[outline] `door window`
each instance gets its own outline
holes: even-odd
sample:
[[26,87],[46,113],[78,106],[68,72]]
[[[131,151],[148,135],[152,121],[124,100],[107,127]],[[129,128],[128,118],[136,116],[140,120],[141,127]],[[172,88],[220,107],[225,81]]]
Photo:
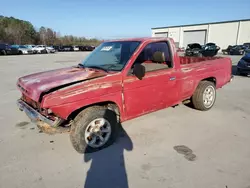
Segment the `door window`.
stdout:
[[145,65],[146,72],[154,71],[162,69],[166,69],[174,67],[173,66],[169,46],[167,42],[154,42],[156,43],[151,43],[146,46],[136,59],[134,64],[142,64],[144,67]]

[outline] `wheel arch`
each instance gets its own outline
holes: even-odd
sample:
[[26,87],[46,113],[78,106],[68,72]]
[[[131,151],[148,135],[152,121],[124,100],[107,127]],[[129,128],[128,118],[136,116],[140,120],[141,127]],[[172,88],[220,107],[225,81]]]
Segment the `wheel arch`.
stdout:
[[101,101],[103,102],[99,102],[83,106],[77,109],[70,113],[67,119],[69,120],[73,120],[81,111],[87,108],[94,106],[105,106],[109,109],[115,112],[117,116],[117,120],[120,121],[121,121],[121,108],[120,110],[119,105],[112,101]]
[[202,81],[209,81],[215,84],[215,88],[217,84],[217,80],[216,77],[207,77],[209,78],[202,79],[198,84]]
[[203,78],[197,81],[194,87],[193,86],[192,95],[193,95],[195,91],[196,91],[199,84],[203,81],[208,81],[214,83],[216,89],[217,87],[217,81],[216,77],[212,77],[214,76],[211,77]]

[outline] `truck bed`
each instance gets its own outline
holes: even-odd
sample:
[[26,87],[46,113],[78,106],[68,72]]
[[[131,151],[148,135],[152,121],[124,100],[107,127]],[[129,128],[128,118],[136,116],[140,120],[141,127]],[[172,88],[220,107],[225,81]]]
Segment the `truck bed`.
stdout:
[[180,63],[181,65],[188,64],[196,63],[204,61],[213,60],[220,59],[224,57],[195,57],[183,56],[179,56],[180,60]]
[[191,97],[194,92],[196,88],[196,87],[200,81],[201,80],[209,78],[211,79],[211,81],[215,82],[216,88],[220,88],[224,85],[231,79],[232,63],[230,58],[224,57],[193,57],[179,56],[181,75],[180,77],[182,81],[181,87],[182,99],[185,99]]

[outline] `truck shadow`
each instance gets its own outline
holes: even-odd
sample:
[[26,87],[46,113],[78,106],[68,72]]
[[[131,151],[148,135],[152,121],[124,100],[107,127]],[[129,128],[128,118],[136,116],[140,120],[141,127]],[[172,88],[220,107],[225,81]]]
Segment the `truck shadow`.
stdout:
[[133,147],[133,144],[130,138],[127,134],[125,130],[120,126],[119,134],[116,142],[112,145],[104,149],[97,152],[91,153],[86,153],[84,156],[84,162],[89,162],[91,159],[91,165],[87,173],[84,188],[96,188],[100,187],[115,188],[119,187],[120,188],[128,188],[128,182],[125,163],[124,156],[124,150],[132,151]]

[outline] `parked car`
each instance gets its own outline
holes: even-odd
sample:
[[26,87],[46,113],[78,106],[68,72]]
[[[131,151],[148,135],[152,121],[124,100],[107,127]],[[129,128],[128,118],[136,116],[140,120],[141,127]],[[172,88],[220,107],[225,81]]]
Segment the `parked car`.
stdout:
[[16,48],[17,49],[19,54],[33,54],[33,51],[25,46],[26,45],[11,45],[12,48]]
[[250,42],[246,43],[243,44],[243,45],[245,49],[250,49]]
[[39,54],[47,53],[47,51],[45,45],[38,45],[34,47],[35,52]]
[[250,43],[244,43],[243,45],[245,49],[244,48],[244,52],[245,54],[250,53]]
[[86,47],[84,46],[79,46],[79,50],[82,51],[86,51]]
[[230,51],[233,46],[231,45],[229,45],[226,49],[222,49],[222,52],[225,56],[226,54],[229,55],[230,53]]
[[19,108],[23,111],[34,121],[41,121],[55,128],[65,125],[71,126],[70,131],[70,137],[73,147],[80,153],[97,151],[113,143],[119,129],[119,124],[124,121],[158,110],[168,107],[175,106],[185,101],[190,100],[196,110],[207,111],[213,107],[216,97],[216,89],[219,89],[232,80],[232,62],[230,58],[216,57],[205,57],[201,58],[191,57],[181,57],[173,50],[174,40],[167,38],[140,38],[131,40],[133,39],[116,40],[102,43],[83,62],[76,66],[44,72],[29,75],[19,78],[17,82],[17,86],[23,95],[17,102]]
[[46,46],[46,49],[47,53],[55,53],[57,51],[51,46]]
[[49,47],[45,45],[36,45],[38,46],[34,46],[36,47],[34,48],[36,52],[37,50],[37,53],[55,53],[55,49],[53,47]]
[[231,47],[229,51],[229,55],[243,55],[245,52],[245,47],[242,45],[235,45]]
[[90,46],[84,45],[86,46],[79,46],[80,51],[93,51],[95,48],[95,46]]
[[216,55],[217,55],[217,54],[220,49],[221,48],[214,43],[208,43],[203,46],[202,47],[202,51],[201,49],[202,56],[207,57],[212,57]]
[[186,49],[185,51],[185,55],[188,56],[194,56],[203,57],[201,56],[208,57],[212,57],[216,55],[217,55],[217,54],[220,49],[221,48],[214,43],[208,43],[202,46],[200,44],[196,43],[191,43],[193,44],[188,44]]
[[73,46],[73,50],[75,51],[79,51],[79,46]]
[[25,47],[26,47],[31,50],[32,50],[34,54],[38,52],[35,50],[35,45],[27,44],[29,45],[25,45]]
[[65,51],[74,51],[74,47],[69,45],[65,45],[67,46],[62,46],[62,50]]
[[95,48],[95,46],[88,46],[86,47],[87,51],[93,51]]
[[248,49],[245,49],[245,54],[246,54],[250,53],[250,48],[246,48]]
[[202,46],[198,43],[190,43],[192,44],[188,44],[185,51],[185,56],[196,56],[200,57],[202,56],[201,52]]
[[4,44],[0,44],[0,55],[15,55],[19,54],[19,50],[16,48],[11,47],[10,45],[6,44],[2,43]]
[[250,73],[250,53],[247,53],[246,55],[241,58],[237,65],[237,71],[239,75],[249,75]]
[[56,51],[63,51],[62,46],[61,46],[56,45],[52,46],[55,50]]

